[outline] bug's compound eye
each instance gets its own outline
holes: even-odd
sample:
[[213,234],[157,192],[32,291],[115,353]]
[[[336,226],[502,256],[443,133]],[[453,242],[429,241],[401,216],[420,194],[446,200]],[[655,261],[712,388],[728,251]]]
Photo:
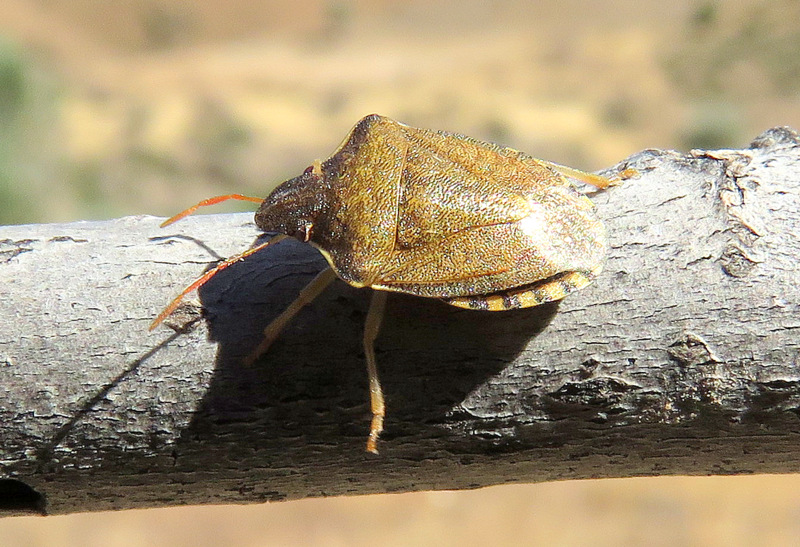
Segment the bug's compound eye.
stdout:
[[311,239],[313,230],[313,223],[308,221],[302,224],[301,224],[295,236],[297,239],[303,242],[307,242]]

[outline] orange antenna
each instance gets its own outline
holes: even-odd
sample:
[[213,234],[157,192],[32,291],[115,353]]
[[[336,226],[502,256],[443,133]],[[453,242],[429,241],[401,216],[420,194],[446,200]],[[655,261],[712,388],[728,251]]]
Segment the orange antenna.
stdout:
[[[289,236],[281,234],[266,242],[223,261],[213,268],[209,270],[182,291],[156,318],[149,326],[150,332],[154,329],[177,308],[186,295],[202,286],[220,271],[270,245],[284,239]],[[206,199],[164,221],[160,226],[165,227],[193,213],[201,207],[212,205],[231,199],[261,203],[264,199],[238,194],[229,194]]]
[[231,199],[254,202],[259,204],[263,202],[262,198],[246,196],[239,194],[229,194],[206,199],[168,219],[161,224],[160,227],[164,227],[173,223],[193,213],[201,207],[212,205]]
[[209,270],[182,291],[155,319],[149,326],[149,330],[153,330],[178,307],[180,303],[187,294],[203,285],[219,272],[237,262],[271,245],[289,237],[284,234],[279,234],[268,241],[223,261],[213,268]]

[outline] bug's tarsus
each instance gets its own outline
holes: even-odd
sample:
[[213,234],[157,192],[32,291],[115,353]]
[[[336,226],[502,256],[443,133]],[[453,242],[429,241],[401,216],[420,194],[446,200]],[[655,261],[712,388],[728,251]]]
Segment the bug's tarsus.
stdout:
[[618,174],[611,182],[621,181],[637,177],[640,175],[639,171],[631,167],[627,167]]
[[377,455],[377,442],[383,427],[385,412],[385,403],[378,374],[374,346],[374,342],[379,332],[384,313],[387,294],[379,290],[374,290],[365,323],[363,342],[366,359],[370,390],[371,409],[373,416],[371,423],[369,436],[366,450]]
[[297,298],[277,317],[271,322],[267,326],[264,330],[262,342],[243,360],[246,366],[252,365],[258,358],[266,352],[292,318],[305,306],[312,302],[336,277],[335,272],[329,267],[327,267],[302,289]]
[[193,213],[201,207],[213,205],[230,199],[255,202],[259,204],[263,202],[263,198],[252,197],[239,194],[229,194],[206,199],[191,207],[164,221],[160,226],[163,227],[167,226]]

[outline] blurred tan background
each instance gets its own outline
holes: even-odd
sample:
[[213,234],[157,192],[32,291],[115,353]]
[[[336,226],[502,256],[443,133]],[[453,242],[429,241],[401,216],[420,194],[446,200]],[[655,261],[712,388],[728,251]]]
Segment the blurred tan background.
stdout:
[[[719,2],[707,0],[538,1],[443,0],[1,0],[0,5],[0,224],[108,218],[132,214],[169,215],[203,198],[232,191],[264,197],[274,185],[302,171],[314,159],[328,156],[359,117],[374,111],[417,126],[454,131],[509,145],[537,156],[589,170],[602,169],[643,148],[701,148],[742,147],[763,130],[778,124],[800,128],[800,2],[794,0]],[[677,478],[596,481],[497,487],[474,492],[432,493],[305,501],[261,506],[184,508],[47,518],[0,519],[0,545],[290,545],[310,541],[321,545],[384,544],[712,545],[800,544],[800,478],[782,477]]]

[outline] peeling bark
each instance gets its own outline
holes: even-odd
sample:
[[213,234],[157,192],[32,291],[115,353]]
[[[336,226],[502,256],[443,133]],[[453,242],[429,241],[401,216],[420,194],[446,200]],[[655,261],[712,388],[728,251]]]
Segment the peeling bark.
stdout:
[[800,311],[800,138],[785,127],[762,134],[749,149],[679,153],[650,150],[638,153],[616,167],[637,169],[642,176],[593,196],[611,237],[606,270],[594,284],[557,304],[504,313],[463,311],[434,300],[391,294],[376,353],[389,409],[379,457],[363,451],[370,417],[361,335],[369,294],[338,281],[292,322],[280,339],[253,368],[240,361],[258,343],[260,331],[325,264],[315,249],[292,241],[275,245],[220,273],[171,320],[176,330],[147,331],[148,323],[181,288],[218,259],[243,250],[260,238],[250,215],[201,215],[161,231],[153,216],[55,225],[0,227],[0,507],[0,515],[31,511],[53,513],[199,503],[242,503],[330,495],[473,487],[507,482],[671,474],[787,473],[800,471]]

